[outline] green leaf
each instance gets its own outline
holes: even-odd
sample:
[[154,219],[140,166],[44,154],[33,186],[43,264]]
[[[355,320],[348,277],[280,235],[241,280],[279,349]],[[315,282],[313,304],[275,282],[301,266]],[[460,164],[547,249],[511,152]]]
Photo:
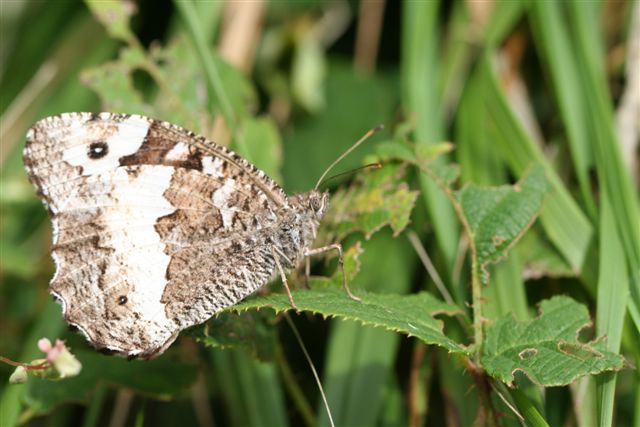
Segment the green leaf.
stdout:
[[114,1],[92,0],[86,0],[85,2],[93,14],[105,27],[110,36],[123,41],[128,42],[135,38],[130,28],[130,18],[136,13],[136,5],[131,1]]
[[244,141],[245,143],[241,146],[236,147],[239,154],[254,164],[260,169],[277,182],[282,183],[282,177],[280,171],[282,163],[282,141],[278,129],[273,120],[266,118],[259,118],[257,119],[248,119],[243,123]]
[[[178,37],[165,47],[152,47],[148,53],[136,43],[122,49],[117,60],[84,71],[81,76],[82,81],[98,94],[105,110],[143,114],[171,122],[206,135],[213,127],[211,114],[207,111],[210,101],[203,92],[204,76],[192,51],[185,38]],[[256,101],[256,94],[251,84],[244,75],[212,52],[213,63],[225,82],[226,99],[235,117],[242,118],[249,117],[250,108]],[[145,85],[136,85],[133,79],[146,74],[148,78]]]
[[[338,270],[331,278],[310,278],[310,290],[293,291],[292,295],[299,310],[330,317],[356,321],[364,325],[378,327],[416,337],[428,344],[439,345],[451,352],[467,354],[470,350],[444,335],[442,321],[432,317],[439,314],[452,315],[463,313],[458,306],[447,304],[425,292],[409,295],[380,294],[357,290],[353,292],[361,298],[361,302],[350,299],[342,288],[342,276]],[[293,310],[286,295],[273,293],[269,295],[254,297],[222,311],[242,312],[255,309],[269,308],[278,313]],[[357,257],[360,245],[356,245],[345,252],[345,270],[350,283],[359,268]]]
[[386,141],[377,143],[375,152],[378,160],[384,162],[387,160],[399,160],[409,162],[415,162],[416,160],[412,147],[408,144],[402,141],[393,140],[391,141]]
[[135,69],[140,67],[144,59],[143,53],[136,49],[122,49],[119,60],[107,63],[84,71],[81,75],[81,80],[99,95],[104,109],[110,111],[126,112],[150,115],[153,109],[144,102],[142,94],[138,92],[133,83],[132,74]]
[[[314,282],[309,290],[292,291],[292,295],[299,310],[336,318],[356,321],[364,325],[377,327],[415,337],[426,343],[440,346],[451,352],[467,354],[468,349],[444,335],[442,322],[432,316],[440,314],[452,315],[463,312],[459,307],[442,302],[425,292],[409,295],[379,294],[362,291],[355,291],[361,302],[350,299],[340,287],[340,283],[333,283],[329,286],[320,286]],[[228,309],[240,312],[252,309],[270,308],[278,313],[293,310],[285,294],[271,294],[248,300]]]
[[324,80],[327,73],[327,65],[323,49],[320,38],[317,32],[307,28],[307,33],[298,39],[295,48],[292,63],[292,92],[296,99],[304,108],[310,112],[317,112],[323,109],[326,104],[325,95],[323,89]]
[[454,145],[450,143],[446,142],[440,143],[431,143],[417,142],[415,145],[415,156],[418,162],[422,164],[428,164],[434,161],[441,156],[450,152],[454,149]]
[[234,348],[239,347],[243,348],[260,360],[266,361],[274,359],[275,343],[275,332],[273,326],[268,324],[274,320],[272,315],[260,312],[249,312],[237,313],[227,311],[215,317],[204,324],[189,330],[188,334],[207,347]]
[[70,402],[87,402],[96,385],[100,382],[126,387],[147,395],[153,396],[157,398],[167,398],[185,389],[195,381],[196,371],[195,365],[178,362],[167,357],[163,357],[149,361],[135,360],[131,361],[121,358],[102,355],[94,351],[79,351],[75,353],[83,366],[82,373],[78,376],[60,381],[54,381],[32,378],[28,380],[25,399],[30,409],[36,415],[48,412],[61,403]]
[[583,343],[578,340],[578,334],[585,327],[591,324],[586,307],[565,296],[558,296],[540,303],[540,316],[530,321],[518,322],[510,316],[505,316],[488,327],[481,359],[481,364],[488,374],[510,385],[513,384],[515,372],[520,371],[537,384],[544,386],[559,386],[566,385],[584,375],[622,369],[624,365],[623,356],[602,350],[595,342]]
[[522,238],[518,244],[516,250],[524,266],[523,274],[526,279],[539,279],[543,277],[559,278],[562,277],[575,277],[576,273],[549,241],[545,239],[542,229],[538,224],[529,230]]
[[340,239],[354,232],[362,232],[367,240],[374,233],[386,225],[390,226],[395,236],[402,232],[409,222],[410,215],[419,193],[410,190],[404,178],[405,168],[399,165],[385,164],[381,169],[360,173],[353,186],[339,190],[333,195],[326,222],[331,225],[331,233]]
[[519,239],[533,222],[541,209],[544,196],[547,190],[547,183],[544,169],[540,166],[536,166],[518,183],[513,186],[508,186],[481,188],[475,185],[469,185],[454,194],[471,236],[474,252],[473,256],[477,257],[478,265],[484,281],[488,280],[486,266],[491,263],[495,263],[504,258],[509,250]]

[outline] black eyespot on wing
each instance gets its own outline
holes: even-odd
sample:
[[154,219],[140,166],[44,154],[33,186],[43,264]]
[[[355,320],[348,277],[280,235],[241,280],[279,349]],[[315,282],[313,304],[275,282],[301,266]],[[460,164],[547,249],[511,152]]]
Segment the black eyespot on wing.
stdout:
[[118,303],[119,305],[123,305],[127,303],[128,299],[126,296],[122,295],[118,297]]
[[107,143],[103,141],[96,141],[89,145],[88,153],[88,157],[92,159],[99,159],[107,155],[109,150],[107,149],[109,148]]

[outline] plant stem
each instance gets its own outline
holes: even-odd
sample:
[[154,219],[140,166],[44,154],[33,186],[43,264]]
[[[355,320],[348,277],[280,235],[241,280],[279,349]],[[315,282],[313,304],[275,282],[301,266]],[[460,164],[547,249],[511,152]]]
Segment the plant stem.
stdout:
[[41,364],[32,364],[17,362],[2,356],[0,356],[0,361],[15,367],[23,367],[30,370],[43,370],[51,368],[51,364],[48,360]]
[[[473,236],[469,235],[470,248],[472,253],[472,301],[474,329],[474,339],[475,345],[476,361],[479,361],[483,343],[483,329],[482,306],[482,294],[481,281],[479,277],[480,271],[478,264],[475,245],[473,241]],[[469,234],[472,231],[468,230]]]
[[237,128],[232,108],[210,51],[205,40],[203,31],[195,9],[192,2],[187,0],[174,0],[174,4],[185,23],[185,26],[200,60],[201,64],[204,69],[210,94],[214,96],[218,103],[221,112],[227,125],[231,130],[233,134],[236,134]]

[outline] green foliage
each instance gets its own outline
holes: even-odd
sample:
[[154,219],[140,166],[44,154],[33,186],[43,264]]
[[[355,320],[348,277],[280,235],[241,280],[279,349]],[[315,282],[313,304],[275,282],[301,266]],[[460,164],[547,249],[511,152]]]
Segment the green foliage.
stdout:
[[85,402],[89,399],[97,384],[103,382],[109,385],[129,388],[145,395],[166,399],[186,389],[195,380],[196,370],[195,365],[164,358],[150,361],[129,361],[119,358],[107,358],[92,350],[75,352],[77,357],[83,365],[83,373],[76,377],[64,380],[64,384],[58,381],[53,382],[42,379],[29,379],[25,395],[25,399],[34,415],[50,412],[55,406],[65,402]]
[[223,312],[202,325],[197,326],[189,330],[187,334],[207,346],[225,348],[239,347],[248,352],[258,359],[266,361],[273,361],[275,357],[275,341],[276,337],[273,326],[273,316],[260,312]]
[[[335,425],[587,425],[591,423],[629,425],[639,416],[633,401],[640,382],[637,375],[616,376],[632,360],[640,360],[640,241],[637,188],[626,167],[613,111],[632,75],[625,73],[620,52],[628,52],[635,24],[627,19],[639,10],[637,3],[501,2],[483,14],[479,2],[386,2],[379,69],[369,73],[362,56],[363,38],[373,19],[351,20],[343,2],[267,2],[260,24],[242,30],[256,48],[252,71],[244,72],[227,62],[217,48],[236,25],[221,2],[174,1],[173,13],[148,8],[143,2],[85,0],[86,5],[37,2],[3,4],[2,25],[0,184],[0,355],[21,362],[42,358],[35,343],[43,337],[65,339],[83,367],[77,376],[61,379],[51,370],[22,378],[27,384],[8,385],[14,366],[0,365],[0,425],[106,425],[128,408],[121,396],[134,396],[127,425],[190,423],[244,425],[330,425],[329,419],[306,361],[282,316],[291,317],[318,369]],[[347,281],[361,302],[350,299],[342,289],[342,275],[334,254],[315,260],[307,290],[302,272],[295,270],[289,280],[299,312],[295,316],[279,282],[189,331],[157,361],[128,361],[95,353],[76,333],[64,332],[59,307],[48,300],[45,284],[53,273],[46,216],[25,177],[20,159],[24,130],[37,118],[69,110],[106,110],[140,114],[166,120],[229,145],[290,191],[309,191],[327,166],[369,128],[383,122],[388,129],[363,145],[336,168],[344,171],[377,161],[383,166],[330,180],[330,208],[320,228],[317,246],[342,241]],[[410,228],[426,247],[428,275],[403,233]],[[362,2],[358,13],[364,14],[376,2]],[[594,319],[596,332],[588,340],[583,338]],[[532,301],[539,301],[540,314],[535,319]],[[352,64],[352,34],[358,41]],[[244,7],[257,7],[258,2],[241,2]],[[553,387],[543,396],[538,386]]]
[[[416,337],[428,344],[438,345],[451,352],[466,353],[468,350],[445,335],[442,322],[434,318],[435,315],[444,314],[449,316],[462,313],[460,308],[440,301],[426,292],[409,295],[381,294],[358,291],[357,296],[363,301],[356,301],[348,297],[341,288],[342,277],[339,271],[330,278],[316,278],[309,281],[311,289],[293,292],[294,301],[299,309],[324,316],[356,321],[362,324],[378,327]],[[240,312],[252,309],[271,308],[277,313],[293,309],[285,294],[272,294],[261,297],[249,299],[227,309],[227,310]],[[346,253],[345,266],[347,277],[353,279],[358,270],[357,261],[358,247],[353,247]]]
[[597,342],[583,343],[578,340],[578,334],[585,327],[591,324],[586,308],[567,297],[558,296],[540,303],[540,316],[528,322],[518,322],[508,315],[498,320],[487,329],[487,334],[481,360],[483,366],[489,374],[508,384],[513,384],[514,374],[519,370],[537,384],[545,386],[557,386],[566,385],[583,375],[600,373],[606,370],[618,370],[623,368],[624,360],[620,355],[602,350]]
[[388,164],[379,170],[361,174],[351,187],[336,191],[332,196],[330,210],[327,214],[327,223],[332,224],[331,229],[332,237],[341,240],[348,235],[355,232],[361,232],[367,240],[377,231],[384,226],[389,225],[393,231],[394,236],[398,236],[409,224],[411,212],[415,203],[418,193],[410,190],[408,184],[404,182],[405,168],[397,165]]
[[495,263],[506,257],[508,250],[514,245],[533,222],[542,207],[543,198],[546,193],[546,179],[544,175],[544,170],[540,167],[535,167],[523,178],[521,182],[512,187],[479,188],[473,185],[469,185],[454,194],[456,200],[459,204],[464,223],[468,228],[469,236],[473,243],[474,252],[471,256],[477,259],[477,264],[481,270],[477,274],[482,274],[482,281],[486,284],[489,280],[486,269],[488,263]]

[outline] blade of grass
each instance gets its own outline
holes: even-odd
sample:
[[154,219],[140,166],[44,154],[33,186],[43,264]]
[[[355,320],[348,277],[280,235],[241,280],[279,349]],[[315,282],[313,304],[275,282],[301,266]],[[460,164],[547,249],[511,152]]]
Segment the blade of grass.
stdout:
[[588,173],[593,164],[593,156],[588,141],[588,119],[586,115],[586,96],[578,78],[580,68],[575,59],[575,53],[568,36],[566,26],[562,21],[560,10],[560,3],[535,1],[531,3],[529,16],[532,24],[534,39],[540,53],[540,57],[549,72],[558,107],[564,126],[582,199],[586,206],[586,210],[593,220],[596,216],[596,207],[591,191]]
[[[515,401],[517,408],[522,416],[526,426],[539,427],[548,427],[549,425],[545,420],[537,409],[523,392],[517,389],[509,390],[509,393]],[[507,388],[501,384],[500,387],[504,392]]]
[[98,384],[94,392],[88,407],[84,416],[83,421],[82,427],[94,427],[98,426],[99,421],[101,418],[101,412],[103,409],[108,389],[104,384]]
[[282,345],[276,345],[275,354],[276,360],[281,377],[289,397],[293,402],[303,419],[306,426],[311,427],[316,424],[316,416],[313,409],[310,404],[292,371],[290,366],[283,353]]
[[[6,65],[6,69],[0,82],[2,89],[2,97],[0,97],[0,111],[4,114],[8,106],[23,89],[27,83],[41,66],[51,55],[52,48],[61,44],[65,44],[64,40],[70,35],[69,29],[79,20],[88,18],[86,11],[79,9],[71,2],[56,3],[48,2],[29,2],[26,6],[21,18],[23,20],[14,39],[14,45],[5,47],[12,51]],[[87,38],[75,41],[81,43],[93,34],[86,34]],[[95,31],[93,35],[99,36],[99,32]],[[4,1],[0,7],[5,7]]]
[[604,68],[602,42],[597,31],[593,31],[599,24],[596,10],[583,6],[582,2],[570,1],[568,5],[568,16],[576,45],[576,54],[581,72],[576,76],[582,84],[582,89],[585,94],[587,111],[592,137],[591,142],[595,157],[599,183],[606,188],[614,213],[619,236],[622,241],[629,275],[631,295],[630,313],[638,331],[640,331],[640,212],[638,199],[628,171],[625,167],[621,157],[619,141],[616,134],[611,97],[609,93]]
[[[443,88],[442,109],[448,116],[454,113],[472,64],[479,52],[479,46],[496,46],[500,44],[522,17],[524,10],[524,2],[516,0],[500,3],[500,7],[492,7],[488,22],[478,22],[482,19],[473,19],[473,15],[468,2],[454,2],[441,59],[442,64],[442,71],[439,84]],[[483,7],[491,7],[490,3],[485,3]]]
[[[601,198],[600,225],[600,265],[598,282],[596,336],[607,336],[604,346],[607,351],[619,352],[624,322],[625,310],[620,308],[627,306],[629,293],[624,253],[615,222],[615,216],[606,191],[604,191]],[[598,426],[611,426],[613,421],[613,414],[617,373],[613,372],[596,377],[596,387],[598,411]]]
[[[439,1],[409,2],[404,4],[402,43],[402,91],[403,103],[408,115],[414,117],[416,126],[416,141],[432,143],[441,142],[444,138],[444,124],[442,116],[441,89],[436,85],[439,80],[438,57],[438,23]],[[439,246],[444,256],[447,272],[446,277],[449,282],[456,255],[457,243],[459,239],[459,227],[453,211],[444,194],[425,174],[420,174],[420,183],[427,209],[431,219]]]
[[210,353],[213,361],[215,380],[220,386],[222,396],[226,403],[227,414],[233,425],[273,425],[284,426],[288,425],[285,409],[282,390],[274,364],[263,363],[252,358],[243,349],[231,349],[227,350],[211,349]]
[[208,46],[204,31],[194,4],[191,0],[185,0],[181,1],[175,0],[174,4],[184,22],[186,31],[187,31],[197,53],[206,76],[209,93],[212,102],[215,101],[227,124],[235,135],[237,128],[236,119],[230,102],[219,73],[216,67]]
[[[60,96],[67,96],[64,85],[81,86],[77,80],[77,70],[89,64],[98,62],[103,60],[113,53],[115,46],[115,42],[104,40],[102,31],[96,31],[96,25],[89,15],[81,14],[67,22],[65,34],[60,37],[59,43],[47,59],[46,63],[42,68],[44,76],[38,72],[34,78],[34,84],[30,83],[24,87],[4,113],[1,118],[2,123],[0,157],[0,162],[2,166],[17,144],[22,143],[27,128],[37,117],[41,110],[57,113],[64,111],[64,105],[60,105]],[[80,88],[84,98],[74,100],[71,110],[77,111],[82,108],[89,95],[91,104],[96,101],[87,88]],[[78,56],[77,51],[87,51],[86,55]],[[37,82],[38,76],[45,81]]]

